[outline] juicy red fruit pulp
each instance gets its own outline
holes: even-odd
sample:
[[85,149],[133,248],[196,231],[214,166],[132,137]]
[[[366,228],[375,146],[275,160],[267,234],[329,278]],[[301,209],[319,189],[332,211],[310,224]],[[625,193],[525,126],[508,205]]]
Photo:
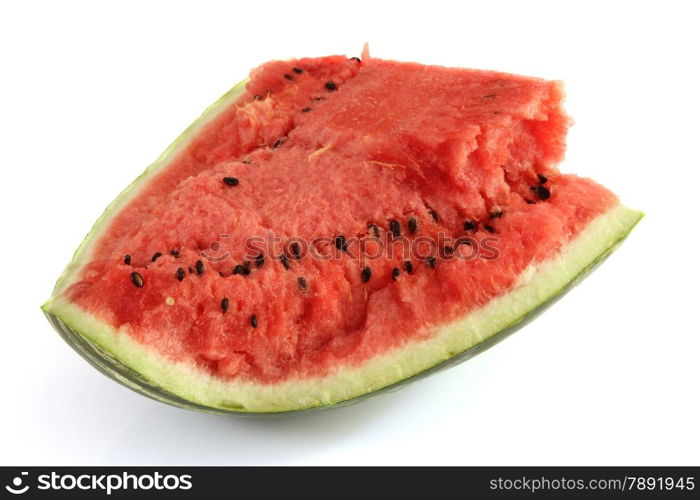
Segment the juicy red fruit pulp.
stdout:
[[[559,173],[554,165],[562,158],[568,121],[561,109],[562,92],[558,83],[492,72],[435,67],[371,59],[360,62],[342,56],[267,63],[254,71],[243,95],[194,136],[188,146],[154,176],[112,221],[78,280],[66,293],[70,299],[140,342],[173,359],[188,361],[216,375],[270,383],[294,377],[322,376],[341,366],[351,366],[431,335],[431,327],[450,322],[509,290],[527,267],[552,257],[597,215],[616,203],[613,194],[591,181]],[[419,258],[404,248],[367,260],[371,246],[396,234],[407,240],[471,237],[477,243],[486,237],[494,238],[497,258],[448,259],[458,247],[440,247],[434,257]],[[319,241],[316,258],[289,241]],[[251,237],[268,241],[274,234],[275,244],[250,250]]]

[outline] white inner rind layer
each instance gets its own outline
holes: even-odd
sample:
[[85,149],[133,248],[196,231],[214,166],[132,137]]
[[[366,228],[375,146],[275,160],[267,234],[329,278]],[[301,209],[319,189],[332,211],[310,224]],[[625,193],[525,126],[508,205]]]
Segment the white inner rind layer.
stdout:
[[481,308],[471,311],[455,321],[433,327],[427,339],[408,343],[368,360],[357,366],[343,366],[322,377],[286,380],[279,383],[267,384],[216,377],[191,363],[171,360],[61,297],[57,295],[43,306],[45,311],[58,317],[75,332],[89,340],[155,385],[186,400],[212,408],[245,412],[281,412],[335,404],[373,392],[414,376],[470,349],[498,333],[522,321],[528,314],[557,296],[573,281],[617,245],[642,217],[641,213],[618,204],[593,220],[551,259],[529,268],[522,274],[516,285]]

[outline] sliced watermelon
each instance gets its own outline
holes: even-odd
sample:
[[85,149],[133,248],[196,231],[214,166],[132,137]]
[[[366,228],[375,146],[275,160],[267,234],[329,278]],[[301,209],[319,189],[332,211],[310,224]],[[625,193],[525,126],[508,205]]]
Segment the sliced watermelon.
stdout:
[[500,73],[335,56],[264,64],[207,110],[170,148],[110,205],[79,248],[43,309],[66,341],[101,371],[147,396],[182,407],[221,412],[282,412],[342,404],[396,385],[470,357],[513,332],[567,290],[614,249],[641,218],[641,213],[625,208],[611,192],[592,181],[558,172],[569,121],[561,109],[562,91],[559,83]]

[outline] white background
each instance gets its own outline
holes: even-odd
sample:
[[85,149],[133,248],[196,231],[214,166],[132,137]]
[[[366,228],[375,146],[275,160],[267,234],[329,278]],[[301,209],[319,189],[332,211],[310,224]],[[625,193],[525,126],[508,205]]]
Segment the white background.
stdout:
[[[700,329],[698,325],[698,189],[700,167],[698,17],[691,2],[580,2],[429,2],[122,2],[4,2],[0,8],[0,216],[2,220],[0,362],[0,464],[698,464],[700,460]],[[595,178],[647,215],[623,247],[585,282],[528,327],[476,359],[394,393],[345,409],[275,418],[225,418],[171,408],[140,396],[101,376],[61,341],[38,310],[65,264],[102,209],[206,107],[256,65],[270,59],[339,53],[357,56],[366,40],[377,57],[502,70],[565,80],[568,93],[566,108],[576,121],[562,169]]]

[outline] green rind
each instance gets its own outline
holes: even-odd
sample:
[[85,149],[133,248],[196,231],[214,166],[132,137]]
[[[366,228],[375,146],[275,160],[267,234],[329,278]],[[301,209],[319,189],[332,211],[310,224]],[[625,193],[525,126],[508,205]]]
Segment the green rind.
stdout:
[[[445,338],[452,344],[474,339],[473,343],[453,352],[423,349],[420,343],[403,347],[369,361],[366,366],[341,369],[336,373],[320,379],[288,381],[274,386],[217,380],[188,366],[172,362],[129,339],[128,335],[121,333],[60,299],[51,300],[43,307],[50,321],[68,343],[99,370],[124,385],[151,398],[184,408],[227,414],[274,413],[343,405],[395,388],[426,375],[464,361],[495,344],[533,319],[584,277],[610,254],[624,239],[641,218],[643,214],[618,205],[596,219],[555,258],[524,274],[524,282],[486,306],[450,324],[436,327],[425,344]],[[236,398],[221,397],[229,393],[238,394]],[[412,361],[417,369],[410,373]],[[306,390],[306,397],[296,397]],[[438,341],[437,347],[445,349]],[[402,372],[404,365],[410,368]]]

